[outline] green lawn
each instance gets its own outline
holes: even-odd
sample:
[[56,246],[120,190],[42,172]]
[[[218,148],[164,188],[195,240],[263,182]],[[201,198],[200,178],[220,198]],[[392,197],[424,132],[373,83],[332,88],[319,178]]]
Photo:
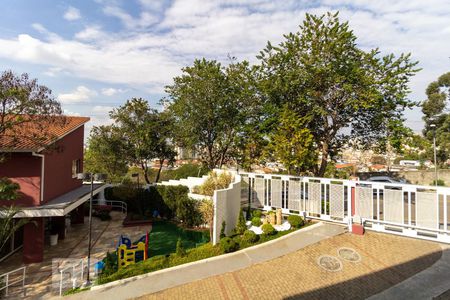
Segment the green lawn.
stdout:
[[153,257],[159,255],[164,255],[176,252],[176,245],[178,238],[181,238],[183,246],[186,249],[194,248],[200,244],[208,243],[209,239],[209,230],[202,231],[186,230],[173,223],[165,221],[157,221],[152,224],[152,230],[149,239],[149,257]]

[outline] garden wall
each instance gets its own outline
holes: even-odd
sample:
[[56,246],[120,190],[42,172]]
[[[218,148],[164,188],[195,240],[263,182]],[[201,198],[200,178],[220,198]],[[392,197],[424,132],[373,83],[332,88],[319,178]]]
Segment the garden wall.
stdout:
[[214,245],[218,243],[220,239],[220,233],[223,220],[226,222],[226,227],[225,234],[230,235],[232,231],[237,225],[238,216],[241,206],[241,176],[234,173],[234,181],[227,189],[219,190],[214,191],[213,201],[214,203],[214,218],[213,241]]

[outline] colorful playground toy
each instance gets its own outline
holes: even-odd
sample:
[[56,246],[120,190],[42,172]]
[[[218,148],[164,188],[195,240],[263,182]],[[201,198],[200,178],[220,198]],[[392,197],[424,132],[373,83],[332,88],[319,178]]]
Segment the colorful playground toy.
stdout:
[[127,237],[120,236],[117,249],[118,265],[119,269],[135,263],[141,261],[148,259],[148,248],[149,236],[148,231],[145,235],[140,238],[136,244],[132,244],[130,239]]

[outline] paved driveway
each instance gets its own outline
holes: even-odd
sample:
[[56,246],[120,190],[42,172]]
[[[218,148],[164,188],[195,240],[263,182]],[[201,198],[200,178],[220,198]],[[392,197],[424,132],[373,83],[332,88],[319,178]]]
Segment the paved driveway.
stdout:
[[[297,251],[272,260],[256,264],[244,269],[204,279],[141,297],[140,299],[363,299],[380,292],[427,268],[440,259],[442,253],[440,245],[436,243],[383,234],[369,232],[362,236],[352,235],[347,233],[327,239]],[[360,261],[355,262],[349,261],[339,256],[338,250],[343,247],[351,248],[359,254]],[[323,259],[322,264],[329,267],[335,271],[328,271],[318,265],[318,259],[325,255],[337,257],[341,264],[333,260]],[[348,259],[358,260],[358,256],[349,250],[345,250],[340,253]]]

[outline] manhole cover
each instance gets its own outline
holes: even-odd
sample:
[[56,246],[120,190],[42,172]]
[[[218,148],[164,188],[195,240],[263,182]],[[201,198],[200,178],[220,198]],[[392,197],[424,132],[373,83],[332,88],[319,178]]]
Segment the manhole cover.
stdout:
[[342,264],[340,260],[337,257],[326,255],[322,256],[321,255],[318,259],[318,265],[324,269],[328,271],[335,272],[342,270]]
[[350,248],[342,247],[344,248],[339,248],[337,252],[338,252],[339,257],[340,257],[345,260],[352,262],[357,262],[361,261],[361,257],[354,249]]

